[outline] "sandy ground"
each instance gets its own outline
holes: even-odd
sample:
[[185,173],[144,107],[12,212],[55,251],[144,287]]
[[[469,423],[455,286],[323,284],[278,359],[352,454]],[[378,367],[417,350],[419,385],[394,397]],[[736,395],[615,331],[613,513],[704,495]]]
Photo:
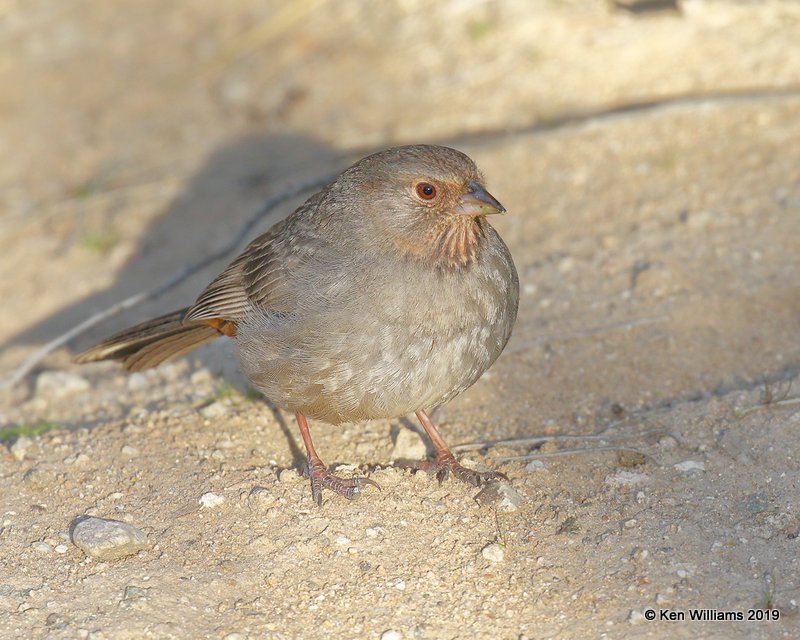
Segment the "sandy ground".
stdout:
[[[431,141],[455,144],[479,161],[491,190],[512,213],[495,223],[513,252],[523,287],[518,324],[505,354],[477,384],[437,413],[450,444],[546,436],[549,441],[494,445],[462,454],[469,462],[502,470],[522,500],[512,512],[474,500],[477,489],[394,468],[392,458],[421,446],[409,420],[311,428],[326,463],[369,474],[382,486],[351,502],[329,495],[318,509],[297,470],[302,457],[293,421],[246,391],[229,344],[220,343],[143,375],[125,376],[114,363],[75,367],[70,354],[118,328],[189,303],[224,263],[212,266],[163,297],[115,317],[52,355],[0,402],[0,638],[640,638],[770,638],[799,636],[800,447],[800,4],[687,0],[681,13],[631,15],[588,0],[402,2],[129,2],[0,1],[0,296],[3,301],[0,366],[7,374],[37,347],[100,309],[163,279],[226,242],[266,198],[292,185],[337,171],[367,151],[397,143]],[[70,541],[72,523],[85,514],[128,522],[148,535],[146,548],[119,561],[94,562]],[[770,612],[763,621],[692,622],[692,609]],[[602,114],[613,107],[684,95],[666,106]],[[647,610],[686,612],[685,621],[646,620]],[[292,210],[297,198],[272,212],[262,229]]]

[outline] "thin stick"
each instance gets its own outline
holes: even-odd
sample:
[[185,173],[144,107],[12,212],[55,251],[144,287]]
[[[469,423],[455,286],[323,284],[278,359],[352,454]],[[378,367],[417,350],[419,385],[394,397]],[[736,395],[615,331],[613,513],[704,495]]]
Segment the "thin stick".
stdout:
[[658,464],[657,459],[650,455],[640,450],[627,447],[620,447],[608,446],[606,447],[570,449],[561,451],[506,457],[496,459],[496,463],[501,463],[513,461],[519,461],[534,460],[542,458],[549,458],[573,455],[600,452],[626,452],[635,453],[640,455],[654,463]]
[[236,249],[251,233],[254,227],[276,207],[287,200],[310,190],[320,188],[335,178],[335,174],[306,182],[277,193],[266,201],[240,229],[233,239],[220,249],[191,265],[183,267],[171,276],[155,287],[142,291],[91,316],[76,326],[55,338],[33,353],[0,384],[0,389],[8,389],[19,383],[23,379],[48,355],[74,338],[101,322],[143,302],[154,299],[177,286],[188,278]]
[[496,446],[531,446],[547,442],[593,441],[634,439],[656,434],[668,436],[676,440],[680,444],[680,438],[666,429],[653,429],[647,431],[632,433],[612,434],[598,433],[586,435],[567,435],[539,436],[527,438],[520,438],[460,444],[451,447],[451,451],[455,452],[487,449]]
[[790,398],[785,398],[780,400],[761,403],[739,412],[738,417],[744,417],[752,413],[765,409],[787,407],[800,404],[800,397],[794,397]]

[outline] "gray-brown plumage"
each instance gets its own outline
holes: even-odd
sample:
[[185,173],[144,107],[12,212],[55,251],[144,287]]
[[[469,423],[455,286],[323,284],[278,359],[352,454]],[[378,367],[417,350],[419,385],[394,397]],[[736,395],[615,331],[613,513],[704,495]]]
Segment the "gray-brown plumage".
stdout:
[[500,354],[510,336],[518,305],[518,277],[509,251],[485,216],[506,211],[482,186],[482,178],[471,158],[455,150],[441,146],[417,145],[390,149],[364,158],[255,241],[207,287],[192,306],[121,332],[78,356],[79,362],[107,359],[121,360],[130,371],[148,368],[223,334],[235,339],[243,370],[252,384],[281,408],[295,411],[306,448],[314,498],[319,504],[323,485],[351,498],[372,482],[365,478],[341,479],[329,473],[314,450],[305,417],[335,424],[416,413],[432,440],[437,458],[421,466],[477,484],[496,475],[471,472],[457,464],[426,412],[471,386]]

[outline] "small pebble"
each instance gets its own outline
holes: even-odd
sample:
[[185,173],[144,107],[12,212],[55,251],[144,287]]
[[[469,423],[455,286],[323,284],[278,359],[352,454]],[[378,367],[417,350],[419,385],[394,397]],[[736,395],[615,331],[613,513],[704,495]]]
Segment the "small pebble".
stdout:
[[135,447],[128,445],[124,445],[121,449],[121,453],[126,456],[130,457],[135,456],[139,454],[139,450]]
[[202,416],[208,419],[219,418],[229,414],[229,408],[224,402],[217,401],[199,410]]
[[21,436],[10,446],[10,451],[16,460],[21,461],[27,456],[30,457],[29,454],[33,454],[38,448],[38,446],[34,440],[26,436]]
[[498,563],[504,561],[504,550],[502,546],[496,542],[486,545],[481,551],[481,553],[484,558],[492,562]]
[[276,499],[272,492],[265,487],[257,486],[250,491],[247,497],[248,505],[252,508],[262,508],[272,506],[276,501]]
[[219,506],[225,502],[225,497],[211,492],[207,492],[200,497],[199,502],[202,507],[211,509]]
[[127,376],[126,384],[129,390],[134,391],[140,391],[146,389],[148,386],[148,379],[146,375],[140,372],[133,372]]
[[638,625],[646,622],[646,618],[642,612],[637,610],[631,610],[629,614],[628,619],[629,623],[633,625]]
[[45,621],[46,626],[52,627],[62,622],[62,617],[58,613],[54,612],[48,615]]
[[52,552],[53,550],[51,546],[45,542],[36,542],[31,545],[34,550],[41,553],[48,554]]
[[68,551],[68,547],[67,545],[62,543],[62,544],[57,545],[54,549],[55,552],[59,554],[63,554],[67,552]]
[[125,589],[123,597],[119,602],[120,607],[125,608],[137,608],[141,606],[144,600],[148,598],[150,589],[136,586],[134,585],[128,585]]
[[705,471],[705,464],[702,462],[689,460],[674,464],[674,468],[682,472],[701,471]]
[[490,507],[500,512],[507,513],[516,511],[522,502],[523,498],[507,481],[497,481],[487,484],[475,497],[475,501],[480,505]]
[[299,476],[297,472],[293,469],[285,469],[279,472],[279,482],[284,483],[292,483],[298,480]]
[[396,630],[386,630],[380,635],[380,640],[401,640],[402,636],[400,632]]
[[147,547],[147,536],[139,529],[128,523],[94,517],[88,517],[77,523],[72,530],[72,542],[89,556],[96,560],[107,561],[118,559],[135,553]]
[[90,384],[86,379],[79,375],[63,371],[47,371],[42,373],[37,377],[36,384],[36,395],[45,395],[52,399],[66,398],[90,389]]
[[392,460],[420,460],[425,458],[427,453],[426,445],[420,437],[418,433],[408,428],[401,428],[398,432],[393,448],[390,455]]
[[540,460],[531,460],[526,464],[525,470],[529,472],[535,472],[546,471],[545,464]]

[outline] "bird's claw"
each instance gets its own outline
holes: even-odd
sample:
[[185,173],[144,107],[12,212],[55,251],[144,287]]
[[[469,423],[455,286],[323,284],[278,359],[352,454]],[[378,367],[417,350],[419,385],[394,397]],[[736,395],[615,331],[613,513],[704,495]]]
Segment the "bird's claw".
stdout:
[[463,482],[477,487],[500,479],[509,480],[503,473],[494,471],[480,472],[465,468],[456,461],[454,456],[449,451],[439,452],[434,459],[416,462],[413,466],[414,470],[419,470],[434,474],[440,484],[452,474],[457,479]]
[[371,479],[364,477],[357,477],[346,479],[341,478],[329,472],[320,460],[310,461],[306,468],[306,475],[310,477],[313,501],[320,507],[322,503],[322,491],[323,487],[331,490],[351,500],[357,498],[366,486],[373,486],[380,490],[380,486]]

